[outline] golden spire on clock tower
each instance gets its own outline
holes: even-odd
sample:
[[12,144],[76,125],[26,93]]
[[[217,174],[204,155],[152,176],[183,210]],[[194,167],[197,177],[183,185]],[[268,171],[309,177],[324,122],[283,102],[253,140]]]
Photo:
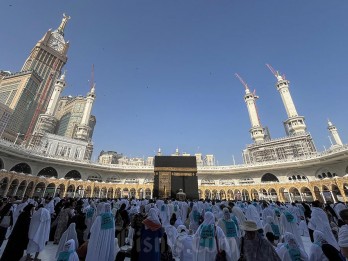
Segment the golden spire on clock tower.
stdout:
[[58,33],[64,36],[64,30],[66,25],[69,19],[70,21],[71,17],[66,15],[67,14],[63,13],[63,18],[61,23],[57,30]]

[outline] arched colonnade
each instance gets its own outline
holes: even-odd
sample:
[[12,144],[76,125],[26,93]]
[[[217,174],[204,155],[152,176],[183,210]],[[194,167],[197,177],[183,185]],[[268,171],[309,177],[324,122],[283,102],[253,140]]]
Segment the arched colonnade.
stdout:
[[128,184],[120,184],[92,181],[86,181],[70,179],[59,179],[53,178],[37,177],[30,175],[26,175],[22,173],[6,172],[0,172],[0,197],[12,197],[17,196],[18,198],[29,197],[42,197],[59,195],[62,197],[87,197],[110,198],[132,197],[139,198],[152,198],[152,186],[145,184],[141,185],[137,184],[132,185]]
[[[57,194],[61,196],[76,197],[88,197],[111,198],[129,197],[142,198],[152,198],[152,184],[125,184],[78,180],[74,179],[57,179],[53,177],[40,177],[19,173],[4,171],[0,171],[0,196],[16,196],[20,198],[27,196],[32,197],[53,196]],[[269,200],[278,200],[283,202],[304,201],[309,201],[318,200],[322,202],[327,202],[348,201],[348,177],[339,177],[328,180],[323,180],[308,182],[271,183],[251,184],[246,185],[216,186],[212,185],[206,186],[199,186],[199,197],[207,199],[234,200],[260,200],[264,199]]]

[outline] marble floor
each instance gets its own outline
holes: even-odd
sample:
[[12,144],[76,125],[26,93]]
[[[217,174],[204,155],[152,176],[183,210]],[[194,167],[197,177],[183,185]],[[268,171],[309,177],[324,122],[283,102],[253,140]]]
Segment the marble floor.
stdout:
[[[44,250],[40,253],[39,258],[43,261],[54,261],[56,260],[55,257],[58,245],[53,245],[52,241],[51,243],[50,241],[46,246]],[[311,242],[309,237],[302,237],[302,238],[307,254],[309,253],[310,245],[311,247]],[[7,241],[4,241],[3,245],[1,248],[0,253],[0,257],[2,253],[2,252],[6,245]],[[125,261],[129,261],[131,259],[127,258],[126,257]]]

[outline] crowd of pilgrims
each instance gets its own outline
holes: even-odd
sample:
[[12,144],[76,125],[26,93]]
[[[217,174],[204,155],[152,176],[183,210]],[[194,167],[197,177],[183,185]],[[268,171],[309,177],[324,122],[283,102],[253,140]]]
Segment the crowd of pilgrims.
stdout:
[[[208,200],[190,201],[134,199],[61,198],[57,196],[38,199],[25,198],[21,201],[14,198],[3,198],[0,202],[0,243],[2,254],[0,261],[39,260],[39,254],[50,240],[58,245],[55,260],[62,261],[113,261],[124,260],[127,256],[131,260],[151,261],[168,260],[194,261],[235,260],[269,261],[278,260],[291,261],[308,260],[312,261],[345,260],[348,255],[348,208],[344,203],[328,204],[322,205],[318,200],[311,203],[284,203],[268,201],[212,201]],[[308,237],[312,243],[306,254],[302,237]],[[7,239],[7,245],[2,243]]]

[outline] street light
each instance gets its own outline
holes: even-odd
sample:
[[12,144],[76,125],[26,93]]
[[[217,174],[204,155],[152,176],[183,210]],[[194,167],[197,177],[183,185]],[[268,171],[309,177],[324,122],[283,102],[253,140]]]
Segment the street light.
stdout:
[[18,133],[17,134],[16,139],[15,139],[14,143],[15,145],[17,141],[19,137],[19,136],[23,136],[26,134]]

